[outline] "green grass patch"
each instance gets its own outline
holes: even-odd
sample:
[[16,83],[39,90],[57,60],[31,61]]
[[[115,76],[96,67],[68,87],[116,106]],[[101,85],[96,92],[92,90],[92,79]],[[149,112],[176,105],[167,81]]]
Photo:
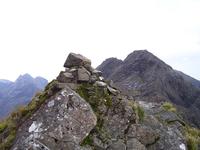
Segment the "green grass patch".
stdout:
[[82,141],[81,146],[88,145],[92,145],[93,141],[92,137],[89,135]]
[[172,112],[176,112],[177,111],[173,104],[169,102],[165,102],[165,104],[164,102],[162,106],[164,110]]
[[138,105],[137,109],[138,117],[139,117],[139,121],[143,121],[145,116],[145,113],[143,108]]
[[188,150],[198,150],[198,146],[200,143],[200,130],[192,127],[187,126],[184,128],[185,134],[185,135],[187,143]]
[[112,97],[108,92],[108,91],[102,88],[97,86],[92,86],[94,85],[87,83],[83,83],[85,84],[82,84],[78,87],[77,92],[80,96],[88,102],[92,108],[97,118],[97,123],[95,127],[86,138],[85,138],[81,144],[83,146],[88,145],[93,146],[93,143],[92,138],[93,134],[97,134],[101,140],[102,142],[106,142],[109,137],[108,133],[106,131],[103,126],[104,122],[104,119],[103,119],[106,112],[102,112],[102,110],[100,110],[100,107],[106,107],[106,111],[107,110],[112,106]]
[[0,122],[0,133],[1,133],[6,129],[8,125],[5,119],[4,121]]
[[144,110],[141,106],[140,107],[138,103],[130,101],[129,104],[132,108],[134,112],[135,112],[138,117],[140,122],[142,122],[144,120],[145,116],[145,114]]

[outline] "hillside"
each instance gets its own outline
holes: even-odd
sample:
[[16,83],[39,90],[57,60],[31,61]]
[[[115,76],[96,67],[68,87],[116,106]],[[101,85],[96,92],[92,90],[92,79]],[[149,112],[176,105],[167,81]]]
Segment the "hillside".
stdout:
[[105,78],[114,82],[116,86],[130,96],[134,96],[134,99],[138,99],[150,102],[163,102],[167,101],[171,102],[178,107],[181,112],[183,113],[183,117],[191,123],[200,128],[200,91],[199,84],[200,86],[200,81],[196,80],[189,76],[181,72],[175,70],[164,62],[155,56],[151,53],[145,50],[138,50],[140,51],[135,51],[128,55],[126,59],[123,61],[115,59],[108,59],[103,62],[97,69],[101,70]]
[[70,53],[64,65],[66,71],[61,71],[57,78],[48,84],[43,92],[35,96],[27,106],[15,112],[6,120],[0,124],[0,149],[22,150],[24,149],[65,150],[142,150],[156,150],[160,149],[167,150],[182,150],[198,148],[199,137],[200,131],[189,126],[177,114],[175,107],[169,103],[148,102],[142,101],[136,101],[131,97],[126,95],[103,79],[101,72],[92,68],[90,60],[79,54]]
[[25,75],[20,75],[15,82],[13,82],[6,80],[0,80],[0,119],[5,117],[9,115],[10,111],[11,112],[19,106],[28,104],[33,96],[38,92],[44,89],[48,82],[47,80],[41,77],[32,78],[29,74],[23,74]]

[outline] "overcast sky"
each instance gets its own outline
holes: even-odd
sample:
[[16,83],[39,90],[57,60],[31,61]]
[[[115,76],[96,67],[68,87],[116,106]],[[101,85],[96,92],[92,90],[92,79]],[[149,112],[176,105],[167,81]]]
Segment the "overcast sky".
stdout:
[[15,80],[19,74],[29,73],[34,76],[40,75],[50,80],[56,77],[61,69],[69,52],[73,52],[80,53],[91,59],[94,67],[98,65],[104,60],[109,57],[116,57],[123,60],[128,54],[137,49],[147,49],[162,59],[174,68],[182,71],[200,80],[200,0],[71,0],[67,1],[55,0],[0,0],[0,78]]

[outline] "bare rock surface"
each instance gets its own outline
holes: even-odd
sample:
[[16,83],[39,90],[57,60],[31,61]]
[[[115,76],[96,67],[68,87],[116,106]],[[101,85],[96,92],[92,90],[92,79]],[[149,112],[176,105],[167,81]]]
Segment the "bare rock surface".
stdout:
[[91,75],[89,71],[87,71],[87,68],[86,70],[83,66],[82,68],[79,68],[78,71],[78,81],[82,81],[85,82],[83,81],[88,82],[90,79],[90,75]]
[[89,104],[76,93],[69,88],[65,87],[62,91],[58,93],[54,96],[47,100],[47,105],[43,105],[31,118],[31,119],[20,127],[18,137],[16,142],[13,147],[14,150],[29,149],[27,148],[36,149],[41,149],[43,148],[48,150],[53,149],[73,149],[78,148],[80,143],[89,133],[94,127],[96,125],[97,119],[91,108]]
[[68,57],[64,65],[64,67],[68,68],[68,67],[83,66],[91,66],[91,61],[87,58],[79,54],[71,53],[68,55]]

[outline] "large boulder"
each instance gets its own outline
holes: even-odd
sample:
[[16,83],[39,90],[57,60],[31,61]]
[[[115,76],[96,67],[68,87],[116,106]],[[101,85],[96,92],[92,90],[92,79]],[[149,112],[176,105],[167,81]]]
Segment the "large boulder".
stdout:
[[132,139],[128,139],[127,142],[127,149],[125,150],[146,150],[146,147],[140,143],[137,139],[133,138]]
[[87,58],[79,54],[71,53],[68,55],[68,57],[64,64],[64,67],[68,68],[75,67],[84,66],[86,67],[91,66],[91,61]]
[[125,146],[124,141],[120,140],[117,141],[112,143],[108,148],[108,150],[126,150],[126,144]]
[[71,83],[74,79],[74,78],[73,74],[69,72],[64,72],[62,70],[57,78],[58,81],[64,83]]
[[88,82],[90,79],[90,75],[91,75],[89,71],[88,71],[83,67],[82,67],[78,69],[78,81],[83,82]]
[[92,109],[89,104],[76,93],[72,90],[66,86],[65,88],[54,96],[47,100],[46,105],[42,105],[38,111],[27,121],[20,127],[17,134],[17,138],[15,143],[12,148],[13,150],[32,149],[43,149],[47,150],[52,149],[50,150],[57,149],[71,149],[69,150],[77,149],[81,149],[80,145],[79,145],[95,126],[97,122],[97,119]]

